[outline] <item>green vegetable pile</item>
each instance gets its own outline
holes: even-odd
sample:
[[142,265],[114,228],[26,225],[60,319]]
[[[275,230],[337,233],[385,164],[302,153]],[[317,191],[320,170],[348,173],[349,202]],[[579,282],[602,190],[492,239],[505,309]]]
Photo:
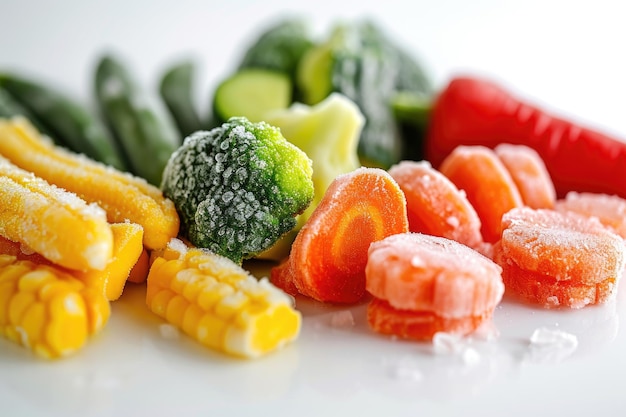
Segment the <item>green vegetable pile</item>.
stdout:
[[342,94],[356,104],[366,120],[358,142],[358,155],[362,165],[387,168],[402,159],[418,159],[423,133],[418,130],[424,124],[410,123],[416,113],[423,112],[423,103],[430,102],[434,89],[426,72],[416,59],[384,33],[380,27],[370,20],[361,20],[337,23],[331,28],[329,36],[320,40],[313,38],[305,23],[298,19],[287,19],[274,24],[260,34],[257,40],[249,46],[236,70],[220,83],[213,98],[213,108],[218,122],[233,116],[244,116],[263,121],[273,112],[297,102],[309,105],[318,104],[333,93]]

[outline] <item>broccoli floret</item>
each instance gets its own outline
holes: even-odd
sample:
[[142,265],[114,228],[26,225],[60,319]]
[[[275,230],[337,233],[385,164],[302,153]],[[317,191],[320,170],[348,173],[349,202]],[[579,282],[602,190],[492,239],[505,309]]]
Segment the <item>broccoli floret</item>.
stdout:
[[288,255],[293,241],[301,227],[305,224],[323,197],[330,184],[337,176],[357,169],[360,165],[357,153],[357,145],[360,133],[364,123],[364,118],[357,105],[342,94],[332,92],[325,100],[313,106],[295,103],[288,109],[274,111],[267,114],[266,121],[280,129],[286,139],[302,150],[312,159],[315,194],[310,206],[297,217],[297,226],[268,251],[256,256],[262,259],[281,260]]
[[164,170],[162,188],[164,194],[174,202],[181,219],[181,233],[194,245],[209,249],[238,263],[267,249],[296,225],[296,217],[308,207],[313,198],[312,163],[306,154],[283,137],[279,129],[264,122],[253,123],[242,117],[233,117],[222,125],[209,131],[198,131],[187,137],[181,147],[173,154]]

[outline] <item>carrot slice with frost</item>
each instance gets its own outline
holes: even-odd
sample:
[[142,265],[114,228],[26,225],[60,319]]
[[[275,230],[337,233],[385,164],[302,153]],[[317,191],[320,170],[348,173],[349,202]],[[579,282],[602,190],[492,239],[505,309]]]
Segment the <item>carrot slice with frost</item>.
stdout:
[[575,212],[588,217],[595,217],[604,225],[608,227],[623,238],[626,239],[626,199],[613,195],[594,193],[587,193],[569,192],[564,199],[558,200],[555,205],[555,210],[563,212],[568,211]]
[[501,268],[490,259],[465,245],[449,239],[417,233],[406,233],[391,236],[374,243],[370,246],[366,271],[366,288],[373,296],[386,300],[395,308],[406,310],[427,311],[446,318],[457,318],[482,315],[485,311],[492,310],[500,300],[504,289],[501,279]]
[[500,239],[502,216],[512,208],[523,206],[522,198],[510,174],[502,162],[491,149],[481,146],[458,146],[443,162],[438,170],[447,177],[460,189],[465,191],[468,199],[475,209],[481,221],[483,238],[486,242],[493,243]]
[[368,322],[375,331],[420,340],[430,339],[438,331],[466,334],[477,328],[486,318],[490,317],[503,296],[504,288],[501,277],[501,268],[490,259],[465,245],[446,238],[416,233],[406,233],[391,236],[370,245],[366,273],[366,289],[375,297],[368,311]]
[[396,181],[406,196],[407,204],[407,212],[410,231],[448,238],[459,242],[478,250],[482,250],[484,244],[481,233],[481,223],[477,213],[466,197],[465,193],[461,191],[446,177],[441,173],[433,168],[428,161],[402,161],[389,169],[389,173]]
[[554,185],[545,165],[542,159],[534,149],[524,145],[516,145],[503,143],[495,147],[494,151],[507,169],[519,191],[524,204],[532,208],[553,208],[556,198],[556,193]]
[[447,318],[438,316],[434,313],[422,311],[401,310],[394,308],[385,300],[374,298],[367,306],[367,321],[370,327],[375,331],[382,334],[396,336],[405,339],[410,339],[420,341],[430,341],[436,333],[443,332],[461,335],[469,334],[479,327],[482,323],[491,318],[493,311],[485,312],[484,315],[455,318]]
[[625,248],[623,239],[602,225],[597,219],[587,217],[574,213],[562,213],[554,210],[522,208],[517,208],[503,216],[503,227],[502,240],[494,247],[494,259],[503,269],[503,278],[507,292],[528,302],[548,307],[564,306],[574,308],[580,308],[587,305],[603,303],[614,297],[618,281],[623,274],[625,261]]
[[554,278],[535,272],[522,269],[512,261],[503,257],[497,244],[494,249],[494,258],[503,268],[503,280],[507,293],[518,299],[547,308],[566,307],[579,309],[588,305],[605,303],[614,297],[617,286],[617,278],[607,278],[599,282],[591,284],[574,283],[567,281],[560,281]]
[[287,260],[288,264],[273,268],[271,272],[271,281],[285,288],[290,279],[301,294],[323,302],[342,303],[355,303],[362,299],[365,294],[365,269],[368,249],[370,244],[392,234],[407,232],[408,228],[405,197],[398,185],[388,173],[381,169],[363,167],[337,177],[328,188],[324,196],[307,222],[299,232],[292,246],[291,252]]
[[563,213],[552,210],[542,209],[517,208],[506,214],[502,219],[503,231],[499,250],[504,258],[515,262],[520,268],[554,278],[559,281],[570,281],[576,284],[594,284],[609,278],[619,277],[624,266],[624,241],[601,224],[598,220],[573,213]]

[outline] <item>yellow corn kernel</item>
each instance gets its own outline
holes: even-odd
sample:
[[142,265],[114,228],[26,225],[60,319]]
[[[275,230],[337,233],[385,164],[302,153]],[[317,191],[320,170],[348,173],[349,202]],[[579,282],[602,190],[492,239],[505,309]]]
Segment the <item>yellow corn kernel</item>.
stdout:
[[66,270],[62,268],[44,264],[38,264],[28,260],[21,260],[12,255],[0,254],[0,334],[30,349],[38,356],[46,358],[55,358],[67,356],[79,350],[89,337],[99,332],[106,323],[110,315],[110,305],[103,292],[87,286]]
[[[9,303],[13,295],[17,290],[17,283],[14,281],[7,281],[0,281],[0,323],[7,323],[9,320]],[[0,325],[0,329],[2,329],[2,325]]]
[[[24,314],[20,324],[24,330],[24,334],[29,335],[32,340],[42,340],[44,335],[47,312],[46,311],[46,306],[41,302],[33,302],[27,309]],[[28,339],[23,342],[28,343]]]
[[147,281],[146,303],[153,312],[179,328],[205,346],[236,356],[247,358],[255,358],[276,350],[297,338],[301,324],[301,314],[293,308],[292,299],[265,279],[257,280],[240,266],[225,258],[202,249],[184,247],[179,240],[173,239],[166,252],[169,259],[158,257],[152,262]]
[[[111,258],[113,249],[113,236],[104,211],[95,204],[88,204],[74,194],[54,186],[0,157],[0,235],[12,241],[22,243],[56,264],[75,270],[103,269]],[[0,144],[5,139],[0,136]]]
[[73,274],[88,285],[95,288],[102,288],[108,300],[113,301],[118,299],[122,293],[127,279],[130,273],[143,251],[143,229],[140,225],[126,222],[127,223],[116,223],[111,225],[114,242],[112,259],[102,271],[94,270]]
[[78,154],[72,153],[55,145],[40,134],[26,119],[17,117],[10,120],[0,120],[0,154],[18,166],[33,173],[49,182],[76,194],[87,202],[96,203],[105,210],[109,223],[122,223],[128,220],[144,227],[144,245],[150,249],[158,249],[164,247],[172,237],[177,236],[179,228],[179,217],[171,200],[165,198],[159,189],[140,178],[122,172]]
[[87,316],[88,334],[95,334],[101,330],[107,322],[110,316],[110,306],[109,301],[106,297],[102,297],[102,292],[96,290],[92,288],[87,287],[82,289],[80,293],[85,301],[85,304],[87,312]]
[[88,324],[85,303],[80,294],[74,293],[69,293],[61,295],[57,295],[50,301],[48,311],[50,318],[44,336],[48,346],[54,351],[59,352],[60,356],[65,356],[77,350],[86,342],[88,334]]

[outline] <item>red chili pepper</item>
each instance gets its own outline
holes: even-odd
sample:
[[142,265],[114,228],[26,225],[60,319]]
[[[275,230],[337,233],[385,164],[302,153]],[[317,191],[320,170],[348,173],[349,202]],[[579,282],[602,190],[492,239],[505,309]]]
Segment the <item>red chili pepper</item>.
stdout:
[[626,142],[578,125],[565,119],[552,116],[536,106],[521,101],[497,84],[485,80],[467,77],[459,77],[452,80],[436,99],[431,115],[425,147],[426,158],[436,167],[457,145],[482,145],[493,148],[500,143],[523,144],[536,150],[543,159],[555,185],[557,193],[561,197],[569,191],[582,191],[615,194],[626,199]]

